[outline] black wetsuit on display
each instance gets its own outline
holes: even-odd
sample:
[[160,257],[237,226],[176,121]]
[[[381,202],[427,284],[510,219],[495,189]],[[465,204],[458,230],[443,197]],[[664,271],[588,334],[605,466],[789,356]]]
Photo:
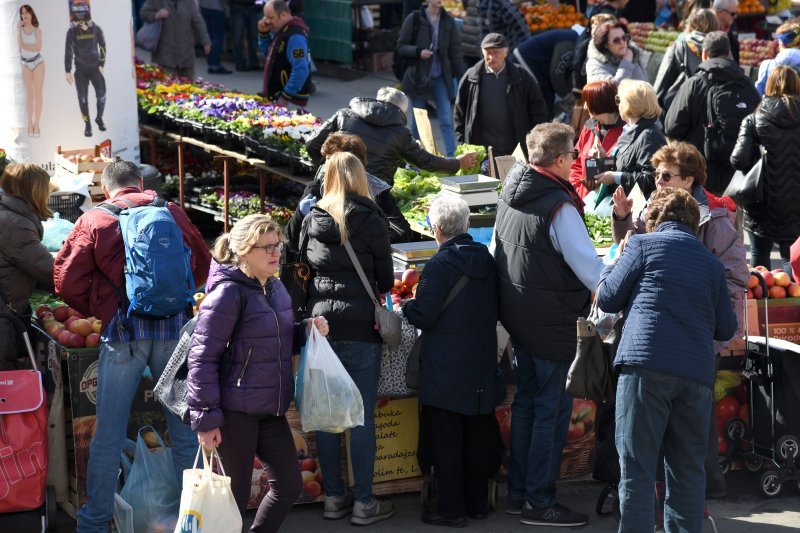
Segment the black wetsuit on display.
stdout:
[[88,87],[90,82],[97,98],[97,116],[95,120],[100,131],[105,131],[103,116],[106,100],[106,84],[104,76],[100,69],[105,66],[106,56],[106,44],[103,33],[100,27],[91,22],[85,30],[80,29],[81,24],[72,26],[67,32],[65,50],[65,68],[67,73],[71,73],[74,59],[74,79],[81,113],[85,126],[85,136],[92,136],[90,120],[88,98]]

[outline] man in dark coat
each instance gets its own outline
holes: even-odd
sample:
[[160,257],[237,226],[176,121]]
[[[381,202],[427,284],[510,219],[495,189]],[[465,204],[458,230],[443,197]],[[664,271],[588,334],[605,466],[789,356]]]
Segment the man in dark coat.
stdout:
[[738,0],[714,0],[712,9],[716,12],[720,28],[720,30],[726,33],[730,44],[731,54],[735,63],[739,64],[739,37],[735,27],[738,14]]
[[[704,153],[708,106],[708,94],[712,87],[736,81],[742,82],[735,86],[740,92],[741,101],[737,106],[742,108],[742,117],[752,112],[759,103],[759,96],[752,82],[730,58],[729,40],[724,32],[718,31],[708,33],[704,40],[702,52],[702,62],[694,76],[681,86],[666,114],[665,123],[665,132],[670,139],[686,141],[694,145],[700,152]],[[707,153],[707,189],[715,194],[723,193],[735,170],[729,161],[730,153],[716,158],[709,158]],[[734,124],[730,124],[731,131],[738,132],[741,120]]]
[[580,526],[589,522],[586,515],[569,510],[557,501],[555,484],[572,408],[572,398],[565,390],[567,374],[576,352],[575,325],[578,317],[588,315],[592,291],[596,290],[603,263],[597,255],[582,218],[583,202],[567,179],[576,153],[573,147],[574,130],[565,124],[547,123],[536,126],[527,137],[530,165],[517,164],[507,176],[498,204],[495,231],[495,256],[499,279],[499,319],[510,334],[514,350],[516,391],[512,407],[508,514],[521,514],[521,522],[528,525]]
[[454,110],[454,123],[457,142],[487,146],[491,145],[495,156],[512,154],[518,144],[525,151],[525,135],[535,126],[548,120],[547,107],[538,84],[528,72],[506,60],[510,47],[504,36],[498,33],[491,33],[484,38],[481,44],[484,58],[466,71],[460,82]]
[[337,131],[359,136],[367,146],[367,172],[392,185],[396,170],[407,161],[418,168],[431,171],[443,171],[455,174],[459,169],[470,168],[476,164],[476,156],[473,152],[450,158],[440,157],[425,151],[414,138],[407,124],[408,99],[404,93],[391,87],[382,87],[377,94],[377,98],[357,97],[351,100],[348,108],[341,109],[329,119],[307,140],[306,145],[310,157],[317,164],[322,161],[321,147],[330,134]]

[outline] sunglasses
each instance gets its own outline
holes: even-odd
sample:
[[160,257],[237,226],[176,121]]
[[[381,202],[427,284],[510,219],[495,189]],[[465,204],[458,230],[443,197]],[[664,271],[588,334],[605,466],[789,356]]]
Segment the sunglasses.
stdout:
[[260,246],[254,246],[252,247],[258,249],[262,249],[268,254],[274,254],[276,250],[281,254],[285,247],[285,245],[283,242],[279,242],[275,244],[271,244]]
[[571,154],[571,155],[573,159],[574,160],[578,159],[579,155],[579,150],[575,149],[567,152],[562,153],[561,155],[564,155]]
[[614,38],[609,40],[610,43],[616,45],[629,42],[630,40],[630,35],[626,34],[622,35],[624,36]]
[[656,180],[660,179],[665,182],[669,182],[673,177],[678,178],[683,177],[677,174],[673,174],[668,171],[656,170],[654,173],[654,177]]
[[738,11],[736,12],[725,9],[719,10],[721,12],[725,12],[729,14],[732,18],[736,18],[738,15]]

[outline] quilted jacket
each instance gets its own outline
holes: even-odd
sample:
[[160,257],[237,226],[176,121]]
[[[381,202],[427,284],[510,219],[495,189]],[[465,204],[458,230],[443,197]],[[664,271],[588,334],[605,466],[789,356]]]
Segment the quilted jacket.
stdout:
[[692,233],[688,227],[678,222],[669,221],[661,224],[651,233],[632,236],[616,265],[610,265],[603,271],[597,296],[600,309],[607,312],[624,311],[626,319],[614,364],[632,366],[680,376],[713,388],[715,381],[713,340],[727,340],[734,334],[737,324],[726,286],[724,266]]
[[779,97],[764,97],[759,109],[743,121],[736,146],[731,157],[734,168],[746,172],[759,160],[759,145],[767,152],[767,167],[764,177],[764,195],[763,202],[744,207],[746,215],[745,226],[757,235],[779,241],[794,241],[800,234],[800,204],[797,200],[800,196],[800,152],[797,148],[800,144],[800,101],[795,97],[790,105]]
[[[192,428],[197,431],[208,431],[224,425],[223,410],[239,411],[252,415],[284,415],[294,394],[292,356],[305,340],[303,322],[295,325],[290,296],[278,278],[270,278],[266,286],[247,276],[238,268],[213,261],[207,285],[208,295],[200,308],[188,357],[187,400],[190,410]],[[220,386],[220,359],[231,338],[237,319],[241,321],[237,337],[232,344],[232,356],[223,385]],[[239,318],[240,300],[242,295],[246,298]]]

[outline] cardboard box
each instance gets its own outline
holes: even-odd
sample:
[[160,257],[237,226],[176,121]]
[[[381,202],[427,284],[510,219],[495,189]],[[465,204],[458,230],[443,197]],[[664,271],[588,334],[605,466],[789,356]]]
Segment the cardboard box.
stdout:
[[392,73],[392,66],[393,52],[389,51],[385,51],[383,52],[373,52],[371,55],[370,72],[377,73]]
[[746,309],[748,334],[756,336],[765,336],[766,332],[767,314],[764,309],[768,310],[769,338],[777,338],[800,344],[800,298],[779,298],[766,301],[762,300],[748,300]]
[[[70,150],[65,150],[59,145],[54,156],[54,163],[68,171],[75,174],[86,172],[90,172],[101,173],[110,162],[118,160],[118,157],[110,155],[110,146],[108,150],[99,144],[91,148],[85,148]],[[94,160],[102,157],[102,161],[96,161]],[[81,158],[89,160],[84,161],[80,161]]]

